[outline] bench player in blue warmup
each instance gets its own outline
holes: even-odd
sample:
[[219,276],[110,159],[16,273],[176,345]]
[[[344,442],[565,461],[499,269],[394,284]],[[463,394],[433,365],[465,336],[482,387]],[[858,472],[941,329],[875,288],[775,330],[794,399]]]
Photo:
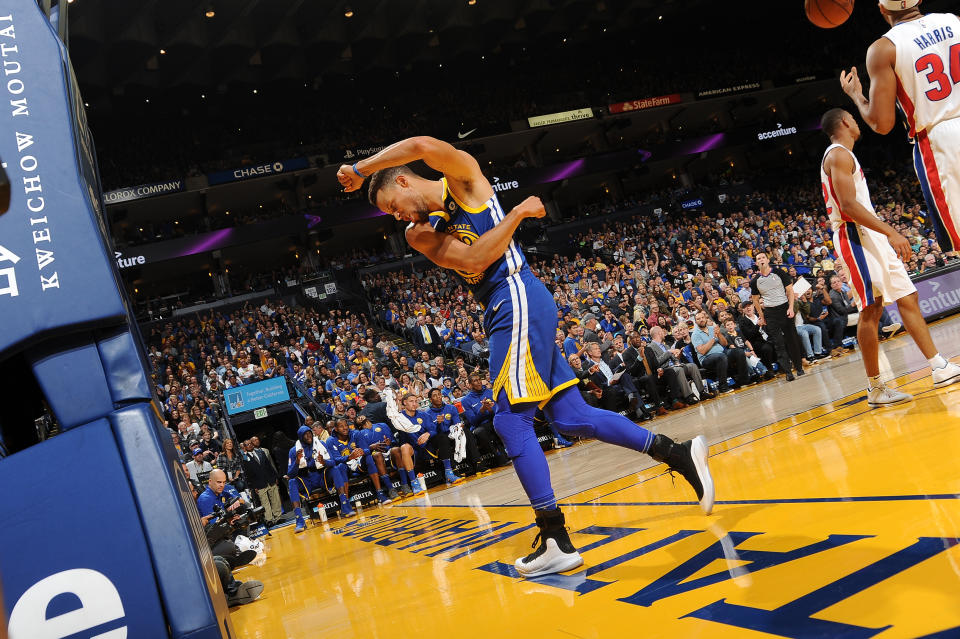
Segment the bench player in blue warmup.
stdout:
[[[484,325],[490,345],[490,368],[496,405],[494,427],[504,443],[535,513],[539,530],[532,553],[515,561],[517,572],[528,577],[570,570],[582,564],[582,558],[570,540],[551,485],[548,463],[533,431],[534,413],[539,406],[562,433],[598,439],[645,453],[681,474],[691,484],[705,513],[711,513],[715,492],[707,461],[707,444],[702,436],[680,444],[661,434],[655,435],[620,415],[587,406],[576,387],[577,378],[554,342],[557,328],[554,298],[533,274],[512,236],[523,218],[543,218],[546,212],[539,198],[529,197],[507,214],[474,158],[445,142],[425,136],[400,141],[369,158],[339,168],[338,179],[346,192],[357,191],[370,176],[369,201],[384,212],[409,223],[405,233],[408,243],[440,267],[452,269],[484,307]],[[438,180],[424,179],[405,165],[420,159],[444,176]]]
[[[335,463],[342,465],[348,478],[353,473],[359,474],[362,469],[368,473],[376,495],[381,504],[388,504],[392,501],[382,490],[384,479],[389,487],[390,482],[386,472],[382,456],[376,449],[371,448],[364,431],[351,429],[346,418],[338,418],[333,432],[324,443]],[[358,421],[367,417],[358,418]]]
[[[452,467],[452,446],[447,434],[437,421],[435,416],[428,412],[418,410],[419,401],[416,395],[409,393],[400,393],[387,397],[387,414],[398,433],[398,441],[402,442],[400,476],[404,485],[400,488],[406,495],[406,478],[411,484],[416,484],[416,472],[415,465],[418,460],[422,463],[429,461],[429,458],[439,459],[443,464],[445,481],[449,486],[464,480],[454,473]],[[422,491],[415,485],[412,492],[415,495]],[[397,394],[401,398],[397,406]]]
[[299,494],[307,496],[313,491],[323,488],[329,490],[329,482],[333,483],[337,490],[341,506],[341,516],[348,518],[355,514],[346,496],[347,486],[347,476],[345,467],[335,463],[326,447],[320,441],[314,441],[314,434],[309,426],[304,425],[298,429],[298,440],[293,448],[289,450],[287,475],[289,478],[288,489],[296,517],[295,534],[305,531],[305,523],[300,506]]

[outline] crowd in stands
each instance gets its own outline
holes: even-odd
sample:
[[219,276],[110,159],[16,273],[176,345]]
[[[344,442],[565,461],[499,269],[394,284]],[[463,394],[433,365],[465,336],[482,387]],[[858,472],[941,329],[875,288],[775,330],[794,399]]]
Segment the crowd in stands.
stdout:
[[[364,315],[337,310],[324,313],[301,307],[289,307],[281,301],[265,301],[261,306],[249,305],[228,313],[210,312],[189,318],[154,324],[147,336],[150,363],[154,371],[164,418],[188,477],[198,482],[214,469],[224,470],[230,482],[241,481],[245,462],[262,447],[259,441],[232,442],[222,430],[218,416],[222,390],[281,376],[300,386],[315,403],[306,425],[316,424],[315,437],[329,449],[336,443],[331,438],[340,419],[351,430],[384,425],[396,436],[396,419],[388,418],[385,404],[387,392],[397,402],[408,396],[416,400],[409,408],[415,412],[433,401],[436,408],[457,404],[458,408],[442,425],[447,431],[463,417],[466,459],[461,458],[469,472],[480,472],[507,463],[501,444],[493,432],[489,379],[471,354],[447,358],[432,349],[401,348],[387,335],[377,334]],[[288,454],[295,443],[282,433],[276,431],[271,442],[273,477],[264,467],[253,473],[275,479],[296,471],[288,466]],[[280,515],[277,509],[266,513],[270,522]],[[260,481],[251,487],[259,491],[268,488]],[[427,398],[430,389],[437,389],[436,397]]]

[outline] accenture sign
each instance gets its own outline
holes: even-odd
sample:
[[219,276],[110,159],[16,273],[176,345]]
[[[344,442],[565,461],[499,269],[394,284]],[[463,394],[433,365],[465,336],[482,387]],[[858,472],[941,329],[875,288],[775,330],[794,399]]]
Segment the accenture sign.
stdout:
[[519,188],[519,182],[516,180],[509,180],[501,181],[499,177],[493,177],[493,183],[491,185],[495,192],[501,192]]
[[787,136],[796,134],[798,131],[796,127],[784,127],[779,122],[777,125],[777,129],[763,132],[757,133],[757,140],[764,140]]
[[128,257],[124,257],[122,252],[115,251],[114,257],[115,257],[118,268],[123,269],[138,265],[142,265],[146,263],[146,258],[142,255]]

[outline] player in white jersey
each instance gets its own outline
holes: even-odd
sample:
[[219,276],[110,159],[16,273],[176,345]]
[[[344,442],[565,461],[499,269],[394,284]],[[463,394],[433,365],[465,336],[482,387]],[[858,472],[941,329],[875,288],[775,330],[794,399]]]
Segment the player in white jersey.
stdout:
[[909,401],[912,396],[888,387],[880,380],[879,361],[878,325],[886,302],[896,302],[905,327],[931,366],[934,387],[940,387],[960,381],[960,366],[946,361],[937,351],[918,305],[918,294],[902,263],[910,258],[912,250],[907,239],[876,215],[863,172],[852,150],[860,135],[860,129],[854,117],[844,109],[832,109],[823,116],[820,124],[831,142],[824,155],[820,173],[823,193],[834,236],[834,245],[848,273],[860,317],[857,328],[857,335],[868,380],[868,402],[870,406],[880,406]]
[[880,11],[892,28],[868,48],[866,63],[870,79],[870,99],[865,98],[855,68],[841,74],[841,85],[857,106],[864,121],[876,132],[886,134],[894,127],[897,104],[906,119],[910,137],[914,144],[914,165],[933,221],[939,244],[945,252],[960,251],[960,112],[960,20],[956,15],[943,13],[924,15],[918,9],[921,0],[879,0]]

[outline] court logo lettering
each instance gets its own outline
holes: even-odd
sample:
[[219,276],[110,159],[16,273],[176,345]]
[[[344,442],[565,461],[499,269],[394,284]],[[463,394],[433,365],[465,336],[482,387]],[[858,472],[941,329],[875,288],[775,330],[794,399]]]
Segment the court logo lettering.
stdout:
[[[890,627],[872,628],[814,618],[820,611],[862,592],[958,544],[958,538],[922,537],[905,547],[849,574],[840,576],[834,581],[771,610],[733,604],[721,599],[690,611],[682,616],[788,637],[828,636],[833,637],[870,637]],[[617,599],[622,602],[647,608],[664,599],[726,581],[745,579],[761,570],[785,564],[855,543],[873,535],[830,535],[825,539],[785,551],[769,551],[738,549],[739,545],[764,533],[731,531],[691,558],[681,563],[633,594]],[[591,578],[601,572],[694,535],[709,533],[697,530],[681,530],[673,534],[572,574],[557,574],[534,578],[529,581],[585,595],[615,583]],[[581,548],[581,554],[644,530],[637,528],[591,526],[575,532],[580,534],[599,535],[601,539]],[[513,565],[497,561],[480,566],[476,569],[508,577],[520,577]],[[716,561],[726,561],[730,569],[696,578],[691,578]]]
[[524,525],[514,522],[463,520],[401,516],[377,516],[364,521],[353,521],[341,528],[331,531],[344,537],[350,537],[360,541],[425,555],[429,557],[444,555],[442,559],[452,562],[468,556],[477,551],[510,538],[533,527],[534,524]]

